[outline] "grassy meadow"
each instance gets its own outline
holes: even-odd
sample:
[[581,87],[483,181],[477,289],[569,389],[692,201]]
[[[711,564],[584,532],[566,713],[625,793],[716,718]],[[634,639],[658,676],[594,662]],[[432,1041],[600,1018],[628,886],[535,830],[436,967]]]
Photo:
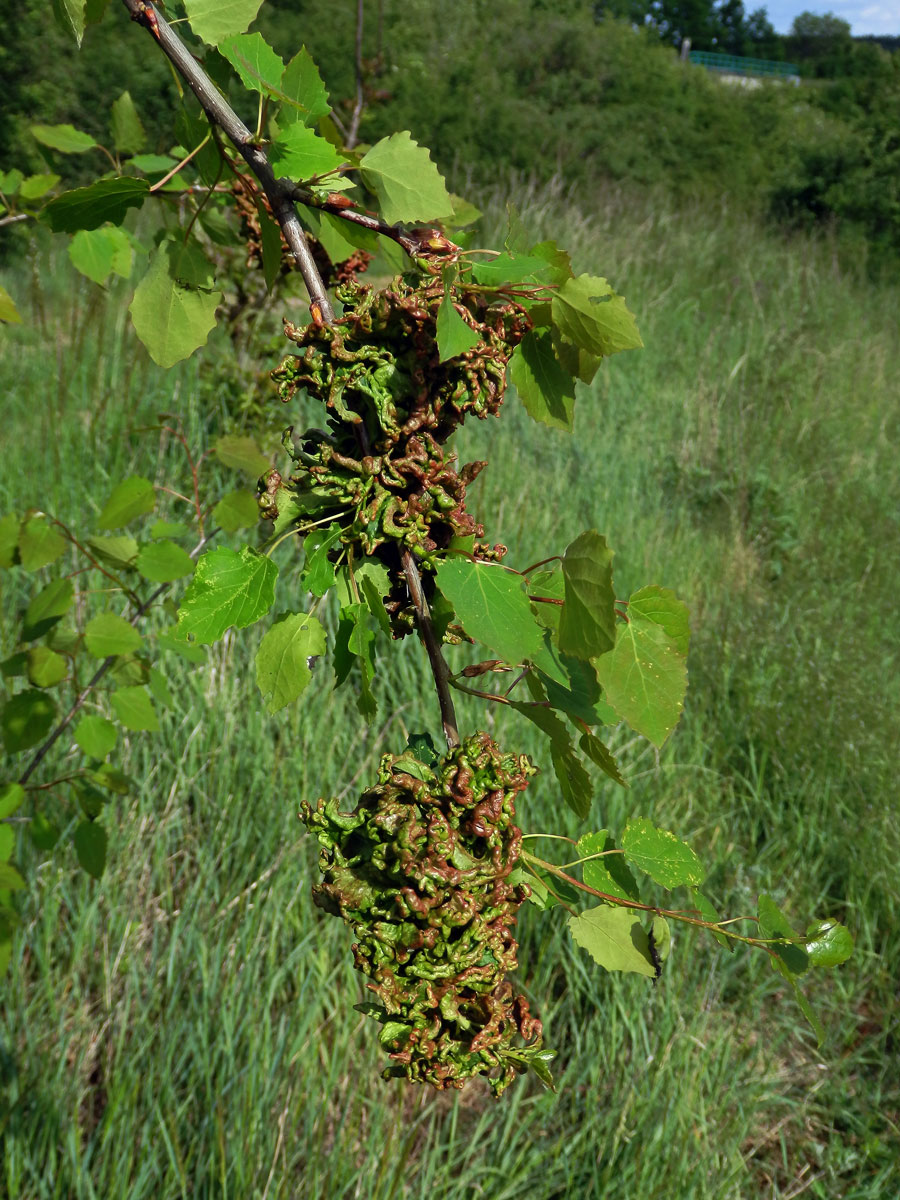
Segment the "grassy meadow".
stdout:
[[[500,420],[464,429],[460,456],[493,460],[470,494],[492,540],[503,540],[521,567],[596,526],[614,546],[619,593],[653,581],[674,588],[692,608],[691,683],[683,723],[659,756],[642,741],[612,735],[632,787],[599,783],[591,825],[619,829],[630,815],[645,814],[689,840],[710,869],[707,892],[725,914],[754,913],[757,893],[768,890],[798,925],[831,914],[851,926],[858,950],[849,964],[805,987],[829,1034],[821,1050],[763,953],[727,952],[681,929],[660,983],[605,974],[570,943],[560,912],[522,911],[519,983],[544,1021],[547,1044],[557,1049],[555,1096],[523,1079],[497,1103],[480,1084],[449,1096],[382,1081],[374,1026],[351,1007],[364,997],[344,929],[310,902],[317,852],[296,818],[300,800],[338,793],[350,808],[384,749],[399,750],[409,729],[440,731],[421,652],[405,644],[379,681],[380,718],[367,729],[347,689],[332,695],[323,663],[298,706],[267,718],[252,681],[251,659],[262,629],[227,636],[200,670],[168,655],[162,663],[175,699],[158,735],[129,735],[118,759],[141,787],[109,807],[110,863],[99,885],[79,871],[66,837],[49,856],[22,840],[22,927],[0,1007],[1,1194],[25,1200],[166,1200],[183,1197],[397,1200],[725,1200],[760,1197],[883,1200],[900,1195],[900,1083],[896,1021],[900,952],[896,755],[900,732],[898,578],[900,399],[899,287],[875,286],[838,260],[829,243],[784,239],[725,206],[675,209],[664,200],[613,188],[575,195],[526,188],[518,198],[529,227],[571,249],[579,269],[606,275],[635,311],[647,349],[612,359],[579,398],[574,438],[531,423],[512,396]],[[33,504],[80,523],[129,470],[161,482],[184,475],[178,445],[158,432],[141,432],[161,411],[181,414],[190,443],[203,448],[229,418],[216,363],[231,352],[223,343],[167,374],[153,367],[127,327],[125,291],[103,292],[72,273],[59,247],[34,256],[26,325],[3,329],[0,377],[4,421],[0,513]],[[508,746],[543,755],[524,720],[463,697],[462,726],[484,723]],[[531,785],[519,814],[526,832],[560,824],[552,771]],[[24,583],[4,572],[0,656],[11,653]]]

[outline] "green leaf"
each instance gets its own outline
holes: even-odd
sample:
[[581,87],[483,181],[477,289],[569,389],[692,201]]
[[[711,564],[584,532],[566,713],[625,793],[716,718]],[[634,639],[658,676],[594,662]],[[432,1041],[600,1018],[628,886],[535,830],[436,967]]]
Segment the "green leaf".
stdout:
[[624,787],[629,787],[628,783],[621,774],[616,760],[606,745],[594,733],[584,732],[579,743],[582,750],[610,779]]
[[133,249],[126,232],[116,227],[106,227],[98,229],[80,230],[71,240],[68,251],[70,259],[77,270],[99,285],[104,285],[111,274],[115,273],[124,278],[130,276],[133,257]]
[[144,686],[119,687],[110,695],[110,703],[119,721],[129,730],[155,732],[159,730],[159,722],[149,693]]
[[604,853],[604,857],[592,859],[582,864],[582,877],[585,884],[605,894],[628,900],[640,901],[639,888],[621,852],[611,853],[616,850],[615,840],[605,830],[583,835],[578,841],[577,850],[580,858],[586,858],[592,854]]
[[207,341],[208,335],[216,323],[216,310],[222,298],[222,293],[211,289],[212,269],[196,244],[169,241],[162,244],[151,259],[149,270],[137,287],[130,308],[135,331],[153,360],[160,366],[169,367],[189,356]]
[[331,144],[301,122],[296,122],[278,135],[271,147],[270,161],[277,177],[284,176],[298,183],[334,170],[346,160]]
[[112,536],[97,536],[89,538],[86,543],[93,552],[97,558],[116,568],[125,569],[133,565],[139,550],[139,546],[135,538],[129,535],[114,535]]
[[137,629],[121,616],[110,612],[99,614],[90,620],[85,628],[84,634],[86,647],[92,656],[100,658],[130,653],[140,648],[144,639]]
[[[693,905],[697,910],[701,918],[706,921],[717,924],[720,919],[719,914],[707,897],[696,889],[690,889]],[[734,941],[723,934],[710,930],[713,937],[722,947],[733,953],[736,947]]]
[[259,521],[260,511],[255,494],[245,490],[236,490],[227,494],[217,503],[212,512],[213,520],[226,532],[231,533],[243,528],[254,527]]
[[107,836],[103,827],[91,820],[86,820],[79,823],[74,832],[74,842],[79,863],[84,870],[96,880],[102,876],[106,863],[107,849]]
[[573,378],[560,365],[553,351],[552,340],[549,333],[529,331],[515,350],[509,365],[509,377],[529,415],[535,420],[546,425],[571,431],[574,423],[575,386]]
[[681,713],[687,684],[687,675],[684,659],[662,626],[636,618],[618,626],[615,649],[595,660],[597,675],[607,701],[628,723],[633,729],[661,748],[677,722]]
[[134,780],[119,769],[108,763],[102,763],[94,770],[89,773],[89,778],[98,785],[118,795],[127,795],[136,791],[137,786]]
[[52,10],[58,26],[80,46],[85,28],[85,0],[52,0]]
[[565,281],[554,294],[551,305],[553,321],[563,336],[594,355],[604,356],[643,345],[633,317],[622,298],[614,293],[605,279],[584,275]]
[[193,634],[201,644],[210,644],[220,639],[229,627],[245,628],[269,611],[274,601],[274,592],[278,569],[274,562],[249,547],[243,547],[239,553],[222,546],[201,556],[197,562],[195,573],[178,610],[178,631],[180,635]]
[[490,287],[499,287],[506,283],[514,283],[523,282],[538,283],[547,279],[550,273],[547,262],[542,258],[523,255],[513,255],[507,252],[498,255],[487,262],[473,264],[472,275],[477,283]]
[[312,677],[308,659],[324,654],[326,643],[325,630],[314,616],[303,614],[284,614],[262,638],[256,657],[256,679],[268,712],[273,714],[295,700],[308,685]]
[[28,652],[23,650],[17,652],[0,662],[0,671],[4,678],[12,678],[26,676],[28,667]]
[[8,197],[15,195],[24,178],[23,173],[17,169],[12,169],[5,172],[0,171],[0,191]]
[[259,33],[243,33],[223,39],[218,45],[218,51],[234,68],[245,87],[262,95],[278,95],[284,70],[284,62]]
[[156,503],[155,491],[151,482],[141,476],[132,476],[116,485],[96,520],[100,529],[114,529],[123,527],[139,516],[153,511]]
[[42,691],[29,689],[9,698],[0,712],[0,729],[7,752],[11,754],[30,748],[40,743],[49,732],[56,717],[56,706],[52,698]]
[[12,298],[5,288],[0,285],[0,323],[22,323],[22,318],[18,311]]
[[[389,616],[383,602],[383,598],[387,593],[387,589],[382,591],[372,574],[366,574],[358,575],[357,580],[359,589],[370,613],[375,619],[381,629],[388,637],[392,637],[393,633]],[[380,564],[372,564],[373,568],[380,568],[384,571]]]
[[147,532],[149,537],[153,539],[184,537],[191,532],[191,528],[188,524],[180,522],[169,522],[162,520],[157,520],[152,524]]
[[65,192],[51,200],[43,210],[41,216],[46,219],[53,231],[73,233],[79,230],[95,230],[107,222],[120,226],[130,208],[141,207],[149,192],[149,181],[129,176],[99,180],[87,186]]
[[554,241],[548,240],[531,247],[531,256],[540,259],[548,269],[547,280],[557,285],[561,285],[574,276],[569,253],[560,249]]
[[648,932],[648,947],[655,966],[657,979],[661,974],[662,966],[671,953],[672,939],[671,931],[668,921],[664,918],[657,915],[652,918]]
[[826,1039],[825,1031],[823,1026],[792,976],[788,976],[796,1000],[802,1012],[816,1035],[817,1046],[821,1047]]
[[607,970],[637,973],[655,979],[656,971],[649,953],[647,934],[635,912],[624,907],[602,904],[568,919],[568,925],[574,941],[589,953],[596,962]]
[[29,835],[36,846],[40,849],[46,851],[52,850],[60,838],[60,829],[42,813],[36,813],[33,817],[28,828]]
[[179,636],[177,637],[172,634],[159,633],[156,640],[159,648],[173,652],[186,661],[194,664],[205,663],[207,656],[204,647],[195,644]]
[[361,603],[355,603],[341,608],[334,652],[335,686],[340,686],[347,678],[354,664],[358,666],[360,678],[360,691],[357,700],[357,709],[370,722],[376,714],[376,702],[371,690],[371,683],[375,673],[374,635],[368,626],[368,614],[366,606]]
[[0,862],[8,862],[15,850],[16,842],[16,835],[13,826],[6,824],[0,824]]
[[117,731],[115,725],[107,719],[97,715],[89,715],[81,718],[74,732],[74,741],[85,754],[94,759],[104,759],[114,748],[117,738]]
[[225,466],[244,471],[256,477],[266,473],[271,465],[252,437],[238,435],[226,435],[218,439],[213,448],[214,455]]
[[192,29],[199,38],[208,44],[215,46],[228,37],[243,33],[254,20],[263,0],[185,0],[184,6]]
[[341,540],[342,528],[334,522],[326,528],[313,529],[304,540],[304,567],[301,579],[301,587],[317,596],[323,596],[335,583],[335,568],[328,556]]
[[146,135],[135,105],[127,89],[111,105],[111,131],[116,152],[132,155],[139,153],[146,145]]
[[88,134],[75,129],[71,124],[60,124],[56,125],[34,125],[29,127],[30,132],[38,142],[50,148],[63,153],[72,154],[82,153],[97,147],[98,143]]
[[174,704],[173,697],[167,681],[164,675],[157,668],[150,668],[148,674],[149,674],[148,685],[154,698],[159,703],[168,708],[172,708]]
[[622,847],[626,859],[629,863],[650,876],[656,883],[668,889],[680,886],[698,887],[703,881],[705,872],[696,854],[688,845],[669,832],[658,828],[647,818],[639,817],[628,822],[622,837]]
[[43,644],[30,649],[28,653],[28,665],[27,672],[29,680],[35,687],[44,688],[53,686],[65,679],[68,673],[68,665],[65,658]]
[[612,583],[612,552],[607,545],[605,538],[592,529],[581,534],[566,550],[562,567],[565,589],[565,598],[560,617],[558,643],[561,650],[576,657],[588,659],[612,650],[615,644],[615,595]]
[[25,798],[25,790],[18,782],[8,782],[0,786],[0,819],[4,819],[12,815],[20,806]]
[[2,862],[0,865],[0,890],[7,891],[22,890],[25,886],[24,881],[19,873],[12,865],[7,862]]
[[58,579],[53,581],[33,598],[26,609],[23,625],[22,640],[32,641],[42,637],[56,624],[72,605],[74,597],[74,587],[71,579]]
[[20,198],[26,201],[32,201],[40,198],[55,187],[62,177],[52,174],[37,174],[30,176],[23,181],[20,188]]
[[851,958],[854,946],[853,939],[847,927],[833,920],[827,920],[812,923],[807,930],[807,939],[805,947],[810,967],[832,968]]
[[445,294],[438,311],[436,326],[437,341],[439,353],[439,361],[443,362],[463,354],[477,345],[480,339],[478,334],[471,328],[459,314],[449,294]]
[[628,602],[628,611],[629,619],[633,620],[636,616],[659,625],[663,628],[680,654],[684,656],[688,655],[690,636],[689,617],[686,605],[678,599],[673,591],[652,584],[632,594]]
[[387,223],[426,221],[452,215],[453,203],[443,180],[426,149],[415,142],[407,130],[379,140],[362,158],[360,165],[365,182],[377,195],[384,218]]
[[550,332],[553,352],[561,368],[569,375],[587,384],[592,382],[602,363],[602,358],[592,354],[563,337],[555,326]]
[[43,516],[36,516],[27,521],[20,532],[18,546],[20,563],[25,571],[35,571],[53,562],[62,554],[66,547],[66,541],[50,524]]
[[806,971],[809,965],[809,958],[805,949],[791,941],[797,937],[788,921],[771,897],[766,894],[760,894],[757,911],[760,937],[767,939],[789,939],[782,942],[777,942],[769,947],[779,961],[783,973],[787,977],[800,975]]
[[589,776],[573,748],[567,727],[557,715],[540,703],[543,693],[538,691],[539,702],[535,704],[514,703],[510,705],[540,729],[550,740],[551,761],[564,801],[580,819],[585,819],[589,813],[593,795],[593,786]]
[[[328,116],[331,110],[328,94],[317,67],[305,47],[301,47],[300,51],[286,64],[281,81],[281,96],[299,111],[305,124],[312,125],[322,117]],[[280,115],[280,120],[291,119],[291,108],[285,108]]]
[[171,582],[192,573],[194,569],[194,562],[185,550],[172,541],[162,540],[145,545],[139,552],[136,562],[137,571],[148,581],[159,583]]
[[531,658],[540,651],[543,634],[532,613],[530,603],[523,587],[523,578],[499,566],[461,559],[454,559],[438,564],[436,572],[437,586],[453,607],[466,633],[496,652],[505,662],[516,664]]

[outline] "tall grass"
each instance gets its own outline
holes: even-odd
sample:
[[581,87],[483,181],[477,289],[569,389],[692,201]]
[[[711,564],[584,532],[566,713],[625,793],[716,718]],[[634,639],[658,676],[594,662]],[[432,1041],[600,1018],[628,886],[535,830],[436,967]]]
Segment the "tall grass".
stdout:
[[[894,760],[898,729],[896,557],[898,513],[896,289],[874,289],[838,268],[826,244],[781,240],[726,210],[677,210],[620,190],[572,198],[546,189],[526,197],[525,221],[573,250],[579,267],[607,275],[636,311],[647,349],[612,360],[580,398],[574,438],[534,426],[512,401],[499,421],[463,430],[460,455],[493,460],[471,494],[489,533],[525,565],[593,525],[610,536],[621,591],[651,580],[674,587],[692,606],[692,680],[684,722],[661,756],[619,738],[630,790],[600,785],[592,824],[618,828],[630,814],[647,814],[687,836],[710,868],[709,894],[729,914],[752,912],[758,891],[769,890],[797,919],[835,914],[854,928],[857,956],[833,978],[810,978],[808,991],[830,1034],[820,1052],[763,956],[727,955],[691,934],[680,934],[660,985],[605,975],[571,946],[557,914],[523,913],[519,977],[558,1052],[556,1096],[521,1081],[497,1104],[477,1084],[449,1097],[383,1082],[369,1024],[352,1009],[362,995],[343,929],[310,904],[316,854],[295,818],[300,799],[341,793],[349,806],[385,746],[397,750],[408,730],[437,725],[419,654],[405,645],[379,683],[380,721],[367,730],[348,695],[330,693],[324,664],[298,708],[267,719],[247,678],[258,631],[224,640],[204,673],[165,663],[176,701],[157,737],[129,737],[123,764],[141,785],[110,814],[110,865],[99,886],[77,872],[64,840],[51,856],[21,847],[29,888],[0,1018],[4,1187],[10,1197],[150,1197],[573,1198],[888,1197],[900,1193],[900,1084],[894,1062],[898,942]],[[106,303],[53,262],[55,286],[36,289],[34,327],[7,331],[1,372],[9,463],[0,485],[2,510],[32,502],[75,520],[128,468],[162,479],[177,463],[172,443],[137,431],[160,411],[180,411],[195,442],[225,419],[213,382],[216,352],[163,376],[134,347],[117,296]],[[525,722],[465,699],[460,718],[544,759]],[[529,831],[567,823],[547,773],[532,784],[520,816]],[[5,587],[4,655],[19,593]]]

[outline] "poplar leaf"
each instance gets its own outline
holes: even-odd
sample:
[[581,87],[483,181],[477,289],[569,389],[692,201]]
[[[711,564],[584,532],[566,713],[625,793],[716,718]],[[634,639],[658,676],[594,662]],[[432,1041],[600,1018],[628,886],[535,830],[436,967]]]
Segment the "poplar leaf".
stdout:
[[126,569],[132,566],[138,554],[139,548],[137,541],[131,535],[94,536],[88,539],[86,544],[97,558],[117,568]]
[[61,177],[56,174],[44,174],[31,175],[23,181],[20,188],[20,197],[24,200],[30,201],[38,199],[46,194],[59,182]]
[[565,589],[565,600],[561,611],[558,640],[560,650],[580,658],[588,659],[612,650],[615,644],[615,595],[612,583],[612,553],[603,536],[592,529],[581,534],[566,550],[562,566]]
[[25,799],[25,790],[18,782],[11,782],[0,785],[0,819],[4,819],[14,813]]
[[574,941],[589,953],[596,962],[607,970],[634,973],[655,978],[656,971],[649,953],[647,934],[634,911],[624,907],[602,904],[568,919],[568,925]]
[[12,298],[4,287],[0,286],[0,322],[11,323],[22,323],[22,318],[18,311]]
[[107,719],[96,715],[89,715],[81,718],[74,732],[74,740],[81,750],[91,758],[98,759],[104,759],[114,748],[117,738],[117,731],[115,725]]
[[99,285],[104,285],[111,274],[115,273],[126,279],[130,273],[133,257],[133,249],[126,233],[117,227],[106,227],[98,229],[79,230],[71,240],[68,250],[69,258],[78,271]]
[[[281,81],[281,90],[282,100],[290,104],[307,125],[312,125],[322,117],[328,116],[331,110],[328,94],[317,67],[305,47],[301,47],[300,51],[286,64]],[[285,108],[280,115],[280,120],[290,119],[292,115],[291,108]]]
[[36,516],[27,521],[21,530],[18,543],[19,559],[24,571],[35,571],[53,562],[62,554],[66,547],[66,541],[50,524],[43,516]]
[[629,821],[622,836],[622,850],[627,861],[651,877],[655,882],[668,889],[680,886],[698,887],[703,882],[705,872],[699,859],[691,847],[671,833],[656,827],[649,819],[641,817]]
[[389,223],[426,221],[452,215],[454,204],[442,178],[426,149],[415,142],[408,131],[402,131],[380,140],[365,154],[360,163],[363,179],[377,195],[385,221]]
[[168,540],[161,540],[146,545],[140,550],[135,564],[138,571],[148,581],[156,583],[168,583],[191,574],[194,569],[194,562],[183,548]]
[[118,152],[132,155],[142,151],[146,142],[146,135],[135,105],[127,89],[111,105],[111,131],[115,148]]
[[312,129],[300,122],[296,122],[280,133],[272,144],[270,158],[275,176],[284,176],[299,182],[333,171],[345,161],[332,144],[321,137]]
[[214,507],[212,513],[213,520],[226,532],[235,532],[240,529],[253,527],[258,523],[260,512],[255,494],[245,490],[235,490],[225,495]]
[[32,641],[44,636],[60,619],[72,605],[74,597],[74,587],[71,579],[59,579],[53,581],[33,598],[26,609],[22,633],[22,641]]
[[117,484],[97,518],[97,523],[100,529],[115,529],[125,526],[138,516],[151,512],[155,508],[156,496],[152,483],[144,477],[132,476]]
[[826,920],[811,924],[807,930],[807,940],[805,947],[810,966],[826,968],[835,967],[851,957],[854,945],[852,936],[846,926],[832,920]]
[[437,342],[440,362],[459,356],[477,345],[480,339],[478,334],[468,325],[458,312],[449,294],[445,294],[438,311],[436,326]]
[[107,612],[98,615],[91,619],[85,628],[85,643],[89,653],[95,657],[100,658],[130,653],[142,647],[143,638],[139,631],[124,618],[116,614]]
[[85,0],[52,0],[51,7],[58,26],[69,36],[75,40],[76,44],[80,47],[85,27]]
[[211,269],[197,246],[183,247],[180,243],[168,242],[160,246],[151,260],[148,272],[138,285],[129,309],[136,333],[153,360],[162,367],[169,367],[188,357],[201,346],[205,345],[209,334],[216,324],[216,311],[223,293],[212,289]]
[[[568,729],[563,721],[553,712],[542,704],[511,703],[510,707],[514,708],[535,725],[549,738],[551,761],[564,801],[581,820],[588,816],[593,796],[593,786],[590,778],[572,745]],[[540,686],[532,684],[529,676],[528,681],[534,695],[540,700],[543,696]]]
[[159,722],[149,693],[143,685],[117,688],[110,697],[110,703],[121,724],[133,731],[155,732],[159,730]]
[[185,0],[184,7],[192,29],[199,38],[208,44],[216,46],[226,38],[243,33],[254,20],[263,0]]
[[688,654],[690,638],[689,616],[687,606],[678,599],[673,591],[654,585],[643,588],[631,595],[628,602],[628,611],[629,619],[633,620],[636,616],[659,625],[663,628],[680,654],[684,656]]
[[71,154],[82,153],[99,146],[92,136],[76,129],[70,124],[65,123],[54,125],[36,125],[30,126],[29,130],[38,142],[61,153]]
[[87,186],[64,192],[50,201],[41,213],[42,219],[46,219],[53,231],[73,233],[79,230],[94,230],[108,222],[120,226],[130,208],[140,207],[149,193],[149,180],[129,176],[101,180]]
[[11,754],[34,746],[40,743],[52,727],[56,714],[56,706],[52,698],[39,690],[30,689],[19,693],[7,700],[0,712],[0,726],[6,751]]
[[201,556],[197,562],[194,576],[181,602],[178,612],[178,635],[193,634],[201,644],[210,644],[220,639],[229,627],[243,628],[255,622],[270,609],[274,601],[274,591],[278,570],[272,561],[249,547],[243,547],[239,553],[222,546]]
[[271,464],[262,452],[253,438],[239,435],[226,435],[219,438],[213,448],[214,455],[225,466],[244,471],[256,478],[270,469]]
[[787,919],[771,897],[762,893],[758,898],[758,906],[757,911],[760,937],[768,939],[786,939],[781,942],[777,942],[770,947],[778,959],[783,972],[787,977],[800,975],[806,971],[809,965],[809,960],[806,950],[788,939],[794,939],[796,935]]
[[246,33],[226,38],[218,44],[218,51],[235,69],[246,88],[264,95],[278,95],[284,68],[284,62],[259,33]]
[[535,420],[546,425],[571,431],[574,421],[575,386],[573,377],[561,367],[554,353],[551,336],[546,332],[529,331],[514,352],[509,365],[509,378],[529,415]]
[[76,828],[74,834],[74,843],[79,863],[88,874],[97,880],[101,877],[105,868],[107,853],[107,835],[105,829],[94,821],[84,819]]
[[632,314],[628,310],[622,297],[616,294],[605,279],[586,275],[582,275],[565,281],[554,294],[551,306],[553,322],[563,336],[568,338],[576,345],[597,356],[604,356],[643,345]]
[[67,660],[61,655],[44,645],[38,645],[29,650],[28,655],[27,675],[29,680],[35,687],[42,688],[51,687],[65,679],[68,672]]
[[466,633],[493,650],[506,662],[516,664],[531,658],[540,651],[542,643],[542,632],[533,615],[530,603],[524,590],[522,577],[494,564],[488,564],[461,559],[453,559],[439,564],[436,571],[437,586],[451,604]]
[[590,859],[582,864],[582,874],[583,882],[598,891],[627,900],[640,901],[640,892],[633,875],[626,863],[622,853],[612,853],[616,848],[614,839],[610,837],[606,829],[584,835],[578,840],[577,849],[580,858],[587,858],[593,854],[603,854],[602,858]]
[[256,657],[256,680],[268,712],[273,714],[295,700],[309,684],[312,677],[308,659],[324,655],[326,644],[325,631],[316,617],[304,614],[288,614],[277,621],[262,639]]
[[684,659],[662,626],[636,618],[617,626],[615,648],[594,661],[598,679],[604,691],[605,699],[633,729],[661,748],[679,719],[687,686],[687,674]]

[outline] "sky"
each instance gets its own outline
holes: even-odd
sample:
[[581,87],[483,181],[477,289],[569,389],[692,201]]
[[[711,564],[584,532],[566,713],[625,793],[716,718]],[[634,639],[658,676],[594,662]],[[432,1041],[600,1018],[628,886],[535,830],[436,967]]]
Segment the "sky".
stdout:
[[787,33],[795,17],[805,11],[820,13],[831,12],[850,23],[853,35],[875,34],[900,35],[900,0],[834,0],[830,3],[813,0],[807,4],[800,0],[760,0],[759,4],[754,0],[746,0],[745,8],[748,12],[763,5],[767,10],[769,19],[778,33]]

